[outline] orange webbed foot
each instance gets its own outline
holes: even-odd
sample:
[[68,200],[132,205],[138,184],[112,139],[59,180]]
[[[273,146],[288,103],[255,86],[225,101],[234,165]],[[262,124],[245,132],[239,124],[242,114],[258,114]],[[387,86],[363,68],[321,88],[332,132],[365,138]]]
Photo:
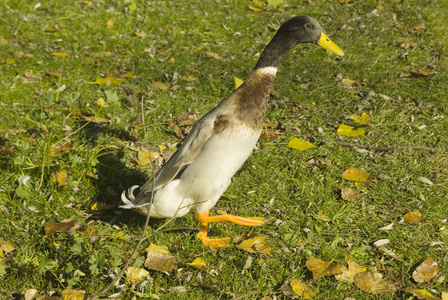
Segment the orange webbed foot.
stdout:
[[219,249],[223,247],[229,247],[230,245],[228,242],[230,238],[223,238],[215,239],[211,239],[208,237],[206,232],[201,230],[198,234],[198,239],[200,239],[203,245],[203,246],[208,247],[213,251]]
[[244,217],[237,216],[229,214],[220,215],[216,216],[209,216],[209,211],[204,212],[196,214],[197,219],[201,224],[201,230],[198,234],[198,239],[202,240],[202,245],[210,247],[211,250],[215,250],[223,247],[230,246],[228,242],[229,238],[212,239],[208,238],[207,233],[207,224],[214,222],[220,222],[233,223],[246,226],[260,226],[264,224],[264,220],[260,218]]

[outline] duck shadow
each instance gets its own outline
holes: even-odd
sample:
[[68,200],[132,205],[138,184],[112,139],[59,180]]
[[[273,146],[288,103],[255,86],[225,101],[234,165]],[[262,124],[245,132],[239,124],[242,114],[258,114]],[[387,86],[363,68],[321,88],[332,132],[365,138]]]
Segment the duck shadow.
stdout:
[[[146,216],[142,216],[131,210],[118,208],[122,202],[121,197],[122,192],[134,185],[141,185],[148,181],[150,177],[143,171],[137,169],[129,168],[124,161],[125,154],[123,148],[110,147],[103,150],[97,154],[96,173],[96,177],[89,177],[92,183],[96,188],[97,192],[90,202],[90,206],[95,205],[97,209],[90,209],[92,214],[87,220],[96,220],[107,223],[111,225],[141,227],[146,223]],[[92,123],[83,127],[83,134],[88,142],[95,146],[101,134],[110,137],[116,137],[123,140],[130,141],[128,140],[136,141],[131,135],[123,130],[111,129],[101,124]],[[163,220],[151,218],[149,222],[149,226],[155,228],[163,223]]]

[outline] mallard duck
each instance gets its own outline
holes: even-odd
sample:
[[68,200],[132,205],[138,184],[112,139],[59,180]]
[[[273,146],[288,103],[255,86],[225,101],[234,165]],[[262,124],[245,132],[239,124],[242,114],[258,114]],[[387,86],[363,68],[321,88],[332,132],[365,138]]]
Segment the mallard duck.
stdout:
[[207,236],[207,224],[213,222],[229,222],[249,226],[259,226],[264,223],[263,219],[243,217],[228,214],[213,216],[209,216],[209,212],[230,184],[231,179],[247,159],[253,150],[262,131],[268,98],[281,60],[290,49],[301,43],[315,43],[337,55],[344,56],[343,51],[325,35],[319,23],[313,18],[306,16],[297,16],[282,24],[262,53],[255,67],[242,85],[206,114],[196,123],[182,145],[156,174],[154,179],[142,186],[136,196],[133,191],[139,186],[133,186],[122,194],[123,208],[131,209],[141,214],[157,218],[181,217],[191,212],[196,212],[196,216],[201,225],[198,237],[205,246],[215,249],[228,245],[228,238],[212,239]]

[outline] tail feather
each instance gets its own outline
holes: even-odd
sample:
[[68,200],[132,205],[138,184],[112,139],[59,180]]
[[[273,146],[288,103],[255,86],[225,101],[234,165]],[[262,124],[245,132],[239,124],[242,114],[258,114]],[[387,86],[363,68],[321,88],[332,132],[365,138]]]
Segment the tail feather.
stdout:
[[[121,194],[121,199],[124,204],[119,206],[121,208],[127,209],[131,209],[139,206],[134,203],[135,199],[135,197],[133,193],[135,189],[139,188],[139,186],[138,185],[134,185],[126,191],[123,191],[122,196]],[[127,193],[127,197],[126,195]]]

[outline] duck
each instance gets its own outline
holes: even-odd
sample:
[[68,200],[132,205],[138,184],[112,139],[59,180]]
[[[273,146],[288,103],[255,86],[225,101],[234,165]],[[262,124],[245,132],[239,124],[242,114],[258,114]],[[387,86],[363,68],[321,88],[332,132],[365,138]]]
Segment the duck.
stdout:
[[[316,44],[338,56],[344,56],[344,52],[325,34],[321,26],[314,18],[307,16],[295,16],[282,24],[261,54],[253,70],[239,87],[197,121],[183,143],[155,176],[141,187],[135,185],[124,191],[121,196],[123,209],[130,209],[140,214],[156,218],[175,218],[184,216],[192,212],[196,213],[196,218],[200,223],[200,229],[197,236],[203,245],[213,250],[228,246],[229,238],[210,238],[207,233],[208,223],[219,222],[233,223],[246,226],[260,226],[265,223],[265,219],[254,217],[244,217],[228,214],[211,216],[209,212],[215,205],[231,183],[231,179],[249,157],[255,147],[263,128],[268,99],[282,58],[295,46],[302,43],[311,43]],[[137,195],[134,191],[139,188]]]

